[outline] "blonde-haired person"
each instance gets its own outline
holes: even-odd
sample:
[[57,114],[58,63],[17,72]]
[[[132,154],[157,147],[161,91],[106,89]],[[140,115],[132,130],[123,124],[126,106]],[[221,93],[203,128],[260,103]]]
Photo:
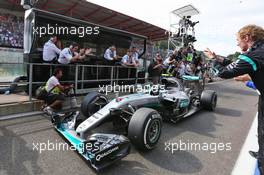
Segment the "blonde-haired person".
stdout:
[[220,70],[218,76],[222,78],[231,78],[246,74],[248,74],[254,83],[257,89],[260,93],[258,107],[258,136],[259,150],[256,154],[256,158],[258,159],[258,165],[261,175],[264,175],[264,80],[263,82],[264,74],[264,31],[263,27],[255,25],[246,25],[239,30],[237,34],[237,45],[241,48],[242,54],[239,56],[237,61],[230,64],[227,63],[231,63],[225,58],[217,56],[214,52],[207,48],[204,52],[207,57],[212,59],[216,59],[220,66]]

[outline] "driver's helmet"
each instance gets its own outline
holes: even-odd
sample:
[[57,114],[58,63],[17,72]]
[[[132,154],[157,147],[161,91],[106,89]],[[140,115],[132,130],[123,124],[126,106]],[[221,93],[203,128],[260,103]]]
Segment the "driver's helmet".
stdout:
[[161,84],[165,86],[165,89],[172,88],[177,88],[178,86],[178,85],[174,78],[162,78],[161,80]]
[[165,90],[161,88],[164,88],[159,84],[154,85],[154,83],[151,87],[149,93],[150,91],[150,95],[154,95],[155,96],[160,94],[161,90]]

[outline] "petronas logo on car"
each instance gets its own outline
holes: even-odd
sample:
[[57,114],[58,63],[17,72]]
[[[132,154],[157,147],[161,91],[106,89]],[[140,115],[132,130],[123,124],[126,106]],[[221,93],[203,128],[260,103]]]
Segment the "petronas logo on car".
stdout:
[[99,153],[96,157],[96,161],[100,161],[101,159],[102,158],[106,156],[119,149],[119,147],[118,146],[114,147],[113,149],[111,149],[104,153],[100,154]]

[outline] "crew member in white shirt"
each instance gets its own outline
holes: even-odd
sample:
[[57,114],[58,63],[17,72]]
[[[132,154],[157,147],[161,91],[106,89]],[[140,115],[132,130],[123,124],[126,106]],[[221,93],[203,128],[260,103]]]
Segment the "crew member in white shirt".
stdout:
[[138,65],[139,65],[137,60],[134,59],[136,58],[132,56],[133,53],[129,50],[128,50],[126,55],[124,55],[121,61],[122,63],[122,65],[132,67],[138,67]]
[[52,111],[55,109],[59,109],[61,108],[65,98],[64,99],[64,94],[65,90],[67,90],[73,87],[73,85],[65,86],[61,85],[59,81],[63,75],[62,69],[58,68],[57,67],[54,71],[54,72],[53,76],[50,77],[46,84],[45,88],[48,93],[48,95],[46,99],[47,105],[43,110],[44,112],[48,114],[52,114]]
[[138,62],[139,52],[138,54],[138,49],[136,47],[132,47],[132,56],[134,59],[134,60]]
[[56,62],[57,59],[61,52],[61,51],[56,45],[56,44],[58,40],[57,36],[52,36],[49,41],[48,41],[44,44],[43,51],[43,62],[49,63],[53,63]]
[[104,59],[110,64],[112,64],[121,60],[120,59],[117,55],[116,52],[116,47],[113,45],[111,46],[105,51],[104,55]]
[[70,47],[66,48],[63,49],[60,54],[58,61],[61,64],[68,64],[76,62],[80,60],[82,60],[87,56],[90,54],[91,50],[92,49],[80,49],[80,51],[79,53],[77,52],[79,48],[79,45],[75,42],[71,44]]

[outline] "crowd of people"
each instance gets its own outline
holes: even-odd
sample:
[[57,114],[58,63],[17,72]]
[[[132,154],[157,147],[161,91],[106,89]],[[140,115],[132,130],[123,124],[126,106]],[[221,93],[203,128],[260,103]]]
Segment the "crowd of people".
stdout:
[[161,57],[160,53],[156,53],[154,60],[149,66],[148,69],[149,76],[152,77],[153,84],[155,84],[159,83],[160,75],[165,74],[179,78],[183,76],[184,75],[198,75],[204,64],[201,55],[197,54],[196,50],[194,49],[193,45],[188,45],[190,46],[183,47],[177,50],[176,48],[174,51],[168,53],[167,57],[165,59],[161,58]]
[[[69,47],[62,48],[62,46],[61,42],[58,38],[57,36],[51,36],[49,40],[44,44],[43,49],[43,62],[48,63],[68,64],[73,63],[84,60],[85,58],[90,56],[94,54],[91,53],[93,49],[89,48],[80,48],[80,44],[73,42],[69,45]],[[106,64],[111,65],[120,65],[130,67],[137,67],[139,66],[138,55],[139,57],[138,49],[135,47],[131,47],[133,48],[127,50],[126,54],[122,57],[118,56],[116,52],[116,47],[115,45],[111,45],[110,47],[105,50],[103,57],[105,61]]]
[[116,53],[116,47],[113,45],[106,50],[104,54],[104,58],[107,62],[107,63],[111,65],[115,64],[120,65],[131,67],[137,67],[139,66],[138,55],[139,57],[138,51],[136,47],[132,47],[132,48],[127,50],[126,54],[122,57],[118,56]]
[[[177,49],[168,53],[167,57],[165,59],[161,58],[160,53],[156,53],[154,60],[149,66],[148,69],[149,76],[151,77],[154,84],[158,84],[161,74],[168,74],[175,77],[179,78],[185,75],[197,75],[200,71],[203,65],[203,62],[200,54],[197,54],[197,52],[191,44],[190,44],[188,45],[177,50]],[[43,51],[43,62],[48,63],[69,64],[81,61],[87,57],[91,56],[91,48],[80,48],[80,45],[74,42],[68,47],[63,48],[61,43],[57,36],[53,36],[44,44]],[[112,45],[106,49],[103,55],[103,59],[107,65],[121,65],[127,67],[135,67],[135,68],[139,66],[139,52],[136,47],[132,47],[128,49],[125,55],[121,57],[122,56],[117,55],[117,50],[115,45]]]
[[72,42],[68,47],[62,48],[62,45],[60,39],[59,41],[57,36],[51,36],[49,40],[44,44],[43,49],[43,62],[47,63],[51,63],[68,64],[76,62],[80,60],[82,60],[87,56],[89,56],[91,52],[91,48],[83,48],[79,49],[80,47],[78,43]]
[[11,47],[22,48],[23,46],[23,33],[24,25],[23,17],[19,17],[11,14],[0,13],[0,22],[1,20],[0,27],[0,46],[7,47]]

